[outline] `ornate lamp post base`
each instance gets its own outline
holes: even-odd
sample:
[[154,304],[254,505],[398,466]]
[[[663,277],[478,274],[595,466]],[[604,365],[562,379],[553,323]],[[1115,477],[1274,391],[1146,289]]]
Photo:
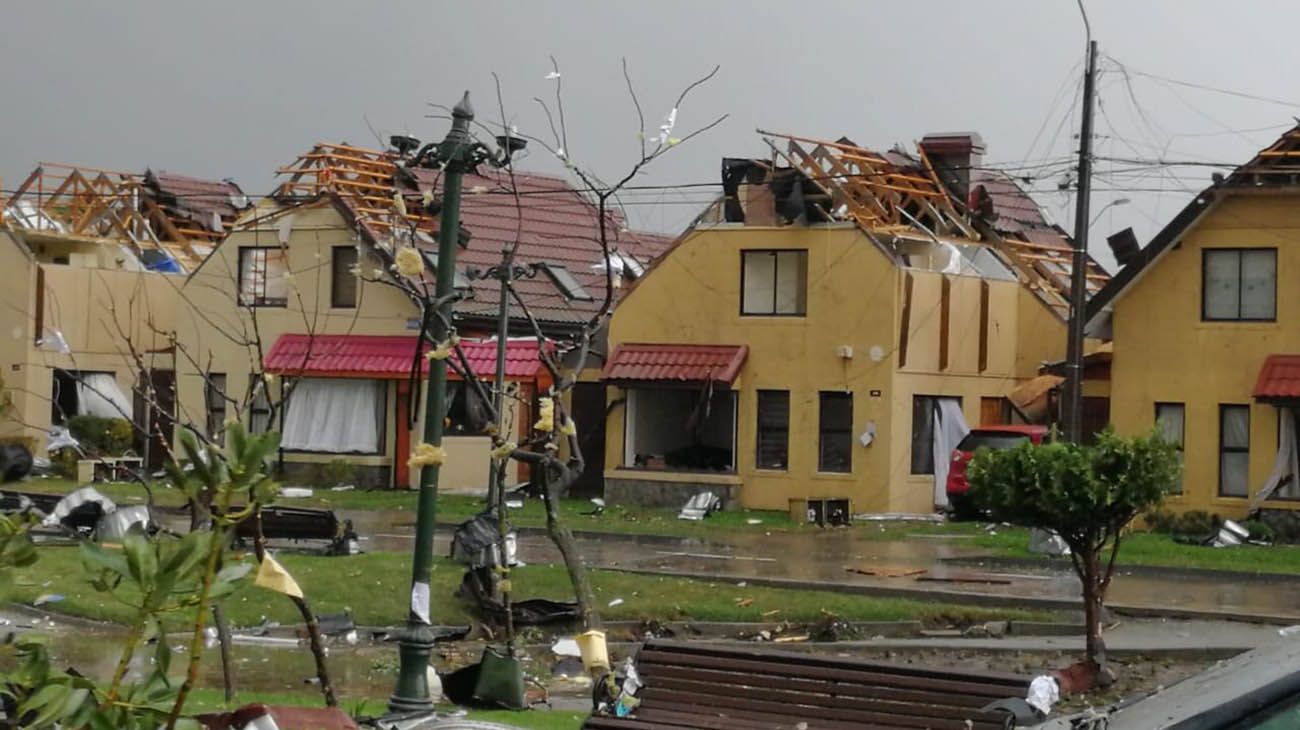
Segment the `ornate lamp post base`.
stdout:
[[430,665],[429,661],[437,634],[431,625],[409,621],[398,637],[400,670],[396,687],[389,700],[388,708],[393,714],[432,711],[434,704],[428,689],[427,674]]

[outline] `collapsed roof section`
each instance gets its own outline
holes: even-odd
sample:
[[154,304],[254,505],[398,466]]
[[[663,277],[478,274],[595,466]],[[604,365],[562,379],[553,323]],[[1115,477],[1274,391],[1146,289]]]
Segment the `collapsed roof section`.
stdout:
[[[648,265],[665,250],[670,240],[660,235],[629,231],[621,217],[610,213],[606,227],[611,249],[611,262],[603,262],[598,211],[587,198],[561,178],[529,173],[482,169],[465,174],[461,205],[461,243],[468,245],[457,254],[462,269],[483,269],[500,264],[502,249],[517,240],[516,264],[538,264],[537,276],[517,280],[514,286],[539,322],[565,326],[581,325],[599,311],[604,299],[607,267],[613,270],[615,284],[640,276]],[[284,178],[274,195],[283,202],[329,195],[340,202],[367,243],[388,255],[411,242],[435,260],[439,219],[424,206],[426,196],[437,201],[441,196],[442,171],[416,166],[410,156],[324,142],[277,172]],[[497,317],[499,283],[489,278],[462,281],[470,295],[455,305],[459,316],[487,320]],[[521,309],[511,301],[509,316],[517,320],[524,317]],[[401,198],[405,214],[399,213],[397,198]]]
[[121,245],[132,251],[147,269],[172,272],[192,271],[225,236],[237,217],[250,203],[239,187],[231,181],[211,181],[163,172],[146,171],[143,175],[125,172],[42,162],[0,207],[0,225],[24,233],[25,238],[73,243]]
[[[1062,319],[1068,317],[1072,264],[1071,239],[1049,221],[1029,195],[1005,173],[981,167],[983,144],[976,133],[927,135],[917,146],[915,154],[896,148],[882,154],[843,139],[834,142],[759,131],[773,152],[770,160],[730,159],[723,160],[723,201],[701,219],[762,225],[851,221],[900,265],[994,278],[1019,280]],[[1087,278],[1089,296],[1097,292],[1110,276],[1089,256]]]

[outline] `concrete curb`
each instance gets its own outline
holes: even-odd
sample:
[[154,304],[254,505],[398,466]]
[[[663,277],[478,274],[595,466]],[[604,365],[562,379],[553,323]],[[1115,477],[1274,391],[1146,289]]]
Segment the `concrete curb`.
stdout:
[[[1215,569],[1155,566],[1142,564],[1136,565],[1121,564],[1116,566],[1116,575],[1127,575],[1161,577],[1180,577],[1230,580],[1242,582],[1300,583],[1300,575],[1281,573],[1235,571]],[[939,563],[967,567],[988,567],[1027,570],[1041,570],[1045,568],[1072,572],[1073,568],[1067,560],[1049,558],[1035,559],[992,556],[985,557],[973,556],[937,558]]]

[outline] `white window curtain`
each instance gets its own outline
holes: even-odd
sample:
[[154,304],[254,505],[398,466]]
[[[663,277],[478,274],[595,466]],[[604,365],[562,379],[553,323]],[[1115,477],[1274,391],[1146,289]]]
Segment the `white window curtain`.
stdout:
[[108,418],[133,420],[133,401],[119,387],[113,373],[78,373],[77,378],[77,414]]
[[1297,448],[1296,420],[1294,411],[1288,407],[1282,407],[1278,409],[1279,429],[1279,447],[1272,472],[1263,486],[1251,500],[1250,505],[1251,510],[1258,508],[1265,501],[1275,496],[1279,498],[1292,499],[1300,498],[1300,453]]
[[955,397],[936,398],[933,448],[934,472],[934,506],[941,508],[946,507],[948,503],[946,485],[952,453],[959,443],[971,431],[962,414],[961,401]]
[[281,446],[286,449],[330,453],[377,453],[380,447],[385,388],[383,381],[368,380],[307,378],[296,382],[288,398]]

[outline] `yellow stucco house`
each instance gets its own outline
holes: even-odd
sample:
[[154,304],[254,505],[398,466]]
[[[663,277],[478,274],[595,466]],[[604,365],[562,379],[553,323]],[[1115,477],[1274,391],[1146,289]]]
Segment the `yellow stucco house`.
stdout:
[[[281,431],[280,466],[285,480],[313,481],[327,462],[346,461],[358,486],[407,488],[419,480],[406,463],[422,432],[426,360],[417,354],[421,308],[397,283],[392,267],[395,250],[410,245],[424,252],[428,279],[409,283],[432,290],[438,219],[424,208],[423,196],[436,191],[441,171],[422,166],[406,152],[373,150],[338,144],[319,144],[284,168],[276,192],[260,202],[185,282],[182,303],[175,315],[180,360],[178,409],[185,423],[205,425],[216,436],[227,419],[238,418],[257,430]],[[606,281],[593,206],[563,179],[515,171],[513,181],[521,195],[513,196],[506,173],[485,170],[465,176],[456,282],[463,299],[455,303],[455,323],[475,377],[490,381],[494,373],[499,290],[496,280],[474,275],[498,263],[506,243],[519,240],[515,264],[532,270],[515,285],[552,347],[562,347],[599,309]],[[491,445],[480,405],[464,382],[452,373],[440,489],[480,491],[486,487]],[[537,339],[519,304],[508,306],[507,379],[514,392],[506,401],[509,440],[522,441],[531,425],[534,400],[552,384],[539,360]],[[605,385],[591,377],[571,394],[570,409],[581,433],[588,434],[596,463],[577,488],[598,493],[601,488]],[[630,231],[612,220],[620,282],[631,281],[668,243],[663,237]]]
[[[942,483],[951,444],[941,449],[941,432],[960,424],[1005,423],[1014,417],[1006,396],[1064,353],[1069,241],[1010,180],[979,168],[982,145],[977,134],[929,135],[913,156],[896,150],[881,154],[852,144],[767,135],[773,154],[767,159],[723,161],[724,199],[694,222],[644,278],[636,283],[613,316],[605,378],[613,386],[606,452],[606,496],[616,502],[677,504],[705,489],[747,508],[788,509],[802,499],[849,499],[852,511],[927,513],[944,503]],[[1096,292],[1107,276],[1090,261],[1090,286]]]
[[79,414],[132,420],[139,434],[151,433],[152,439],[137,438],[136,451],[154,469],[162,464],[172,429],[175,366],[170,345],[180,289],[190,273],[225,235],[248,201],[235,183],[204,180],[162,172],[131,173],[43,163],[0,203],[0,270],[5,271],[5,285],[0,291],[4,337],[0,337],[0,359],[8,408],[0,424],[0,437],[22,441],[39,454],[44,452],[50,429]]
[[1166,501],[1175,510],[1199,509],[1238,519],[1256,508],[1292,510],[1300,506],[1300,471],[1296,464],[1295,408],[1300,402],[1300,293],[1284,284],[1300,265],[1300,212],[1294,160],[1300,156],[1300,128],[1295,128],[1233,172],[1196,195],[1147,246],[1121,261],[1123,267],[1090,305],[1090,327],[1113,338],[1111,373],[1112,420],[1119,433],[1140,434],[1157,427],[1183,447],[1185,469],[1180,492]]

